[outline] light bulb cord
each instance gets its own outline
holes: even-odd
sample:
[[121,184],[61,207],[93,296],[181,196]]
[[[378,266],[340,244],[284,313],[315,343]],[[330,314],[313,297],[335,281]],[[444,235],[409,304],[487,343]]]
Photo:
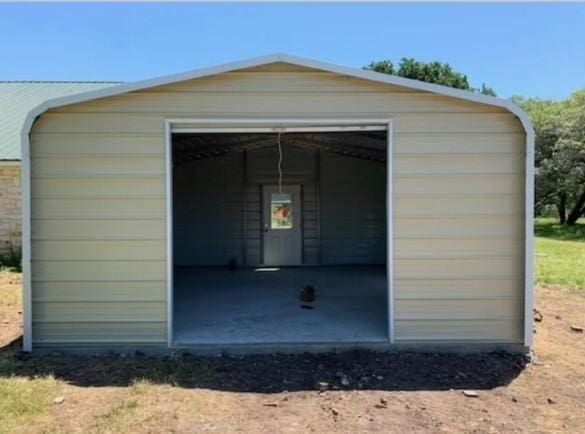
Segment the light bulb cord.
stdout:
[[279,157],[277,166],[278,172],[278,183],[279,193],[282,194],[282,184],[283,178],[282,165],[283,157],[281,139],[281,132],[278,132],[277,141],[278,145]]

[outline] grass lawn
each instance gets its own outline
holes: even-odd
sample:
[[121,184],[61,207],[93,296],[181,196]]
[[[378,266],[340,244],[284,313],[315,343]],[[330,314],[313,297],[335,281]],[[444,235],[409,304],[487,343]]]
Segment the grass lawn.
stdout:
[[561,226],[553,219],[540,219],[535,220],[535,253],[536,285],[550,285],[554,284],[585,289],[585,223],[581,222],[573,227]]

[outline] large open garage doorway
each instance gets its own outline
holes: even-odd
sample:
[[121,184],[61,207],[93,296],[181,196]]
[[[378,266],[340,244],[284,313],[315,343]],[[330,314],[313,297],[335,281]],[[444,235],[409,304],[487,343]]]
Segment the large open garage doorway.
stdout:
[[172,164],[173,320],[173,346],[256,344],[321,344],[334,345],[388,342],[390,316],[388,279],[387,210],[387,132],[385,127],[308,128],[222,131],[195,129],[175,129],[171,135]]

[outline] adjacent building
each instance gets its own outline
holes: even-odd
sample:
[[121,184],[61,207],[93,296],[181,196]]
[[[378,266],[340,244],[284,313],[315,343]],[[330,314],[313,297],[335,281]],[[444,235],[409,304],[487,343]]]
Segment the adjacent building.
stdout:
[[19,251],[21,243],[21,176],[20,172],[21,156],[21,132],[25,117],[30,110],[48,99],[108,87],[118,83],[68,82],[46,82],[0,81],[0,255],[8,253],[10,250]]

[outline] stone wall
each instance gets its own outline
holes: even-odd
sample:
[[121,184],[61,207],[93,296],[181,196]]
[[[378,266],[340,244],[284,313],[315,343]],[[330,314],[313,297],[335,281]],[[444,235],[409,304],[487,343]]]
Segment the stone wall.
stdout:
[[20,166],[16,165],[3,165],[0,161],[0,254],[4,254],[12,249],[20,249],[21,243],[21,189]]

